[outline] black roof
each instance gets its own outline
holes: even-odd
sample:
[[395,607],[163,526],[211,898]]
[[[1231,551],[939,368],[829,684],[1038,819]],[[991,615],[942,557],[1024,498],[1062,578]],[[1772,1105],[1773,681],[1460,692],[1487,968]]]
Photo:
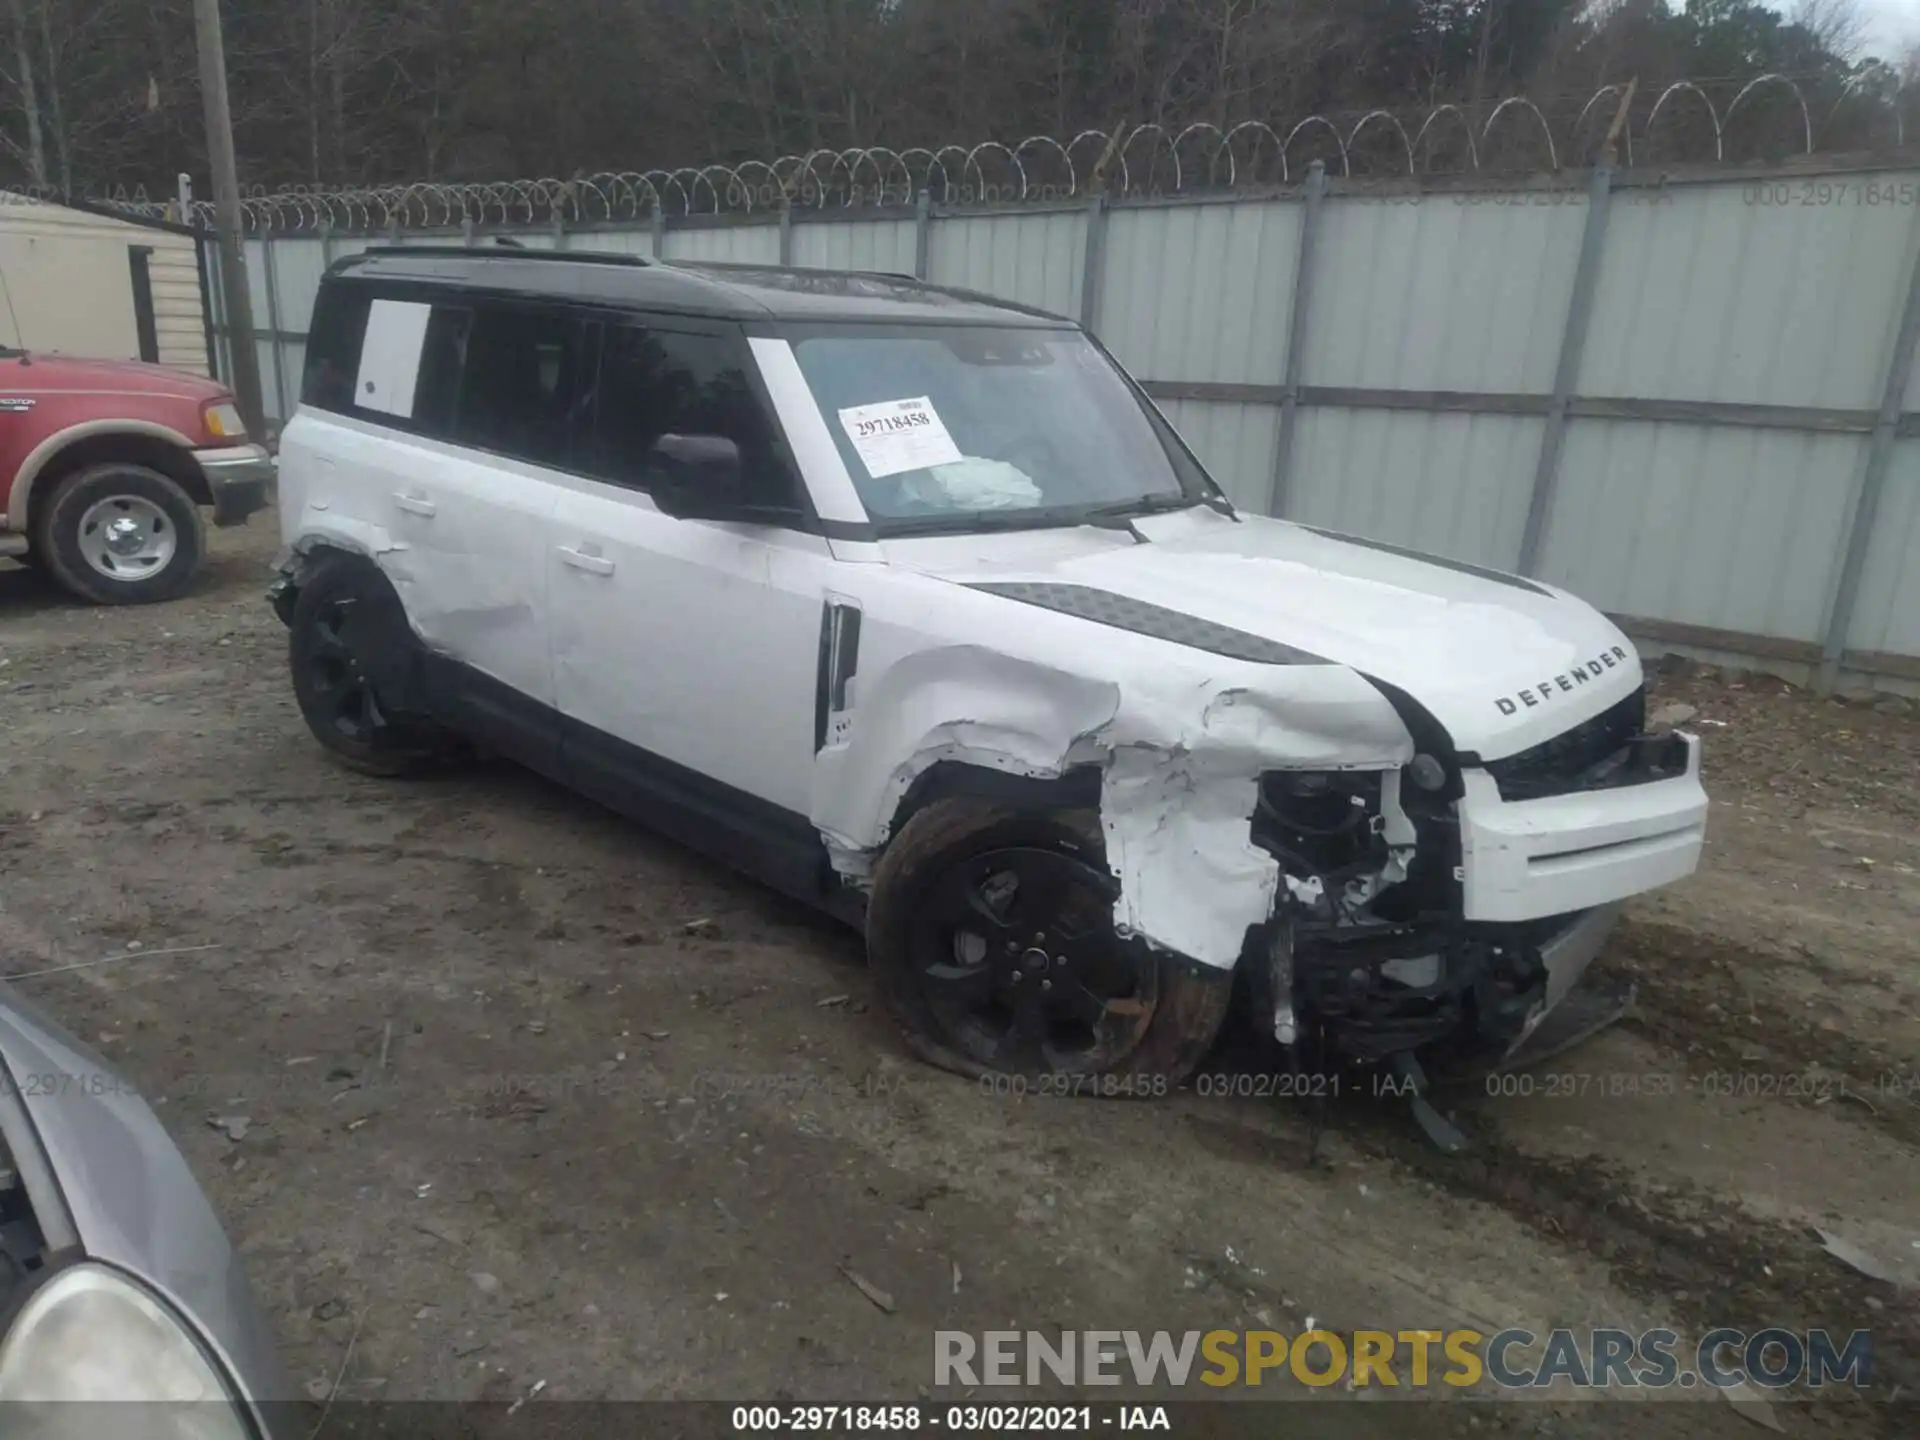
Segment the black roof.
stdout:
[[401,246],[373,248],[335,263],[332,274],[360,280],[439,285],[756,322],[865,321],[875,323],[955,323],[1071,327],[1075,322],[1047,312],[971,291],[933,285],[907,276],[876,272],[848,272],[686,262],[656,262],[616,252],[538,251],[510,247],[490,248]]

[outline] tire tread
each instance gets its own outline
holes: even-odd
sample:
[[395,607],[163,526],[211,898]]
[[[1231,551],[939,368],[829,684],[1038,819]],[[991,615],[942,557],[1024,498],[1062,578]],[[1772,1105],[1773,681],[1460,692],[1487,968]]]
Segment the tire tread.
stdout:
[[[36,568],[42,568],[62,587],[82,599],[105,605],[157,603],[179,598],[189,589],[207,553],[205,522],[195,502],[172,478],[149,467],[120,460],[81,468],[57,481],[44,501],[36,506],[30,526],[30,544]],[[160,504],[174,524],[177,536],[175,557],[159,574],[134,582],[114,582],[96,573],[80,554],[68,530],[76,530],[85,508],[97,498],[90,494],[107,476],[128,476],[117,483]]]

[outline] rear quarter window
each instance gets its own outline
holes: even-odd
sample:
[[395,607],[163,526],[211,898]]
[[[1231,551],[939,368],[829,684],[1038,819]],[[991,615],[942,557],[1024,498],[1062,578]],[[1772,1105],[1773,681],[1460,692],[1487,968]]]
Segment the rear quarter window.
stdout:
[[307,343],[301,403],[312,408],[339,413],[351,412],[371,298],[366,290],[336,282],[324,283],[317,298]]
[[[328,282],[318,296],[308,338],[301,399],[304,406],[444,439],[452,434],[473,313],[468,306],[398,298],[367,286]],[[392,323],[405,312],[413,312],[410,325]]]

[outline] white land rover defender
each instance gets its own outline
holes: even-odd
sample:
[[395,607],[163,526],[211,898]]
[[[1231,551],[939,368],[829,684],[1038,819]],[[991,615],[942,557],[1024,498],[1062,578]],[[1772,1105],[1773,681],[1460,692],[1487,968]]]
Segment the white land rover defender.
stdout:
[[1627,898],[1690,874],[1700,857],[1706,804],[1695,737],[1645,734],[1641,663],[1628,639],[1586,603],[1533,581],[1236,511],[1129,376],[1071,321],[895,276],[648,264],[627,257],[409,248],[367,252],[329,270],[314,313],[303,402],[281,448],[283,572],[275,587],[299,705],[319,742],[361,770],[396,774],[477,749],[513,758],[864,929],[880,993],[919,1055],[960,1072],[1100,1076],[1106,1093],[1160,1093],[1191,1071],[1216,1038],[1239,970],[1261,1028],[1316,1062],[1503,1056],[1570,990]]

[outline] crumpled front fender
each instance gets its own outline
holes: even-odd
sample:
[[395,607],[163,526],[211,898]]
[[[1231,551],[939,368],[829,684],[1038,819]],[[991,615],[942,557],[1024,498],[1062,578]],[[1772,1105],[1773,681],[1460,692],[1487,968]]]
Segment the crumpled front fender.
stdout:
[[1333,665],[1271,666],[1154,646],[1155,665],[1128,664],[1129,636],[1087,656],[1084,627],[1077,659],[1016,654],[975,644],[928,644],[889,656],[886,641],[875,647],[889,663],[861,662],[858,697],[846,743],[824,747],[815,764],[812,815],[842,876],[863,884],[914,782],[937,764],[956,763],[1044,781],[1090,765],[1102,771],[1100,808],[1109,864],[1121,883],[1114,921],[1123,932],[1204,965],[1231,969],[1241,957],[1248,929],[1270,917],[1280,874],[1275,860],[1252,842],[1250,828],[1262,772],[1283,768],[1394,769],[1412,757],[1412,741],[1386,698],[1362,677]]

